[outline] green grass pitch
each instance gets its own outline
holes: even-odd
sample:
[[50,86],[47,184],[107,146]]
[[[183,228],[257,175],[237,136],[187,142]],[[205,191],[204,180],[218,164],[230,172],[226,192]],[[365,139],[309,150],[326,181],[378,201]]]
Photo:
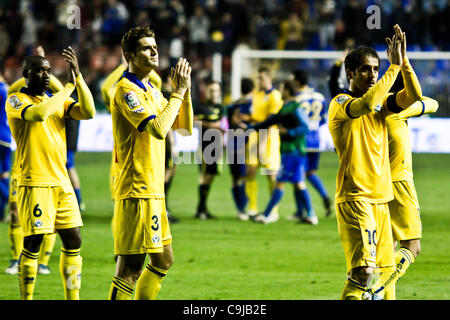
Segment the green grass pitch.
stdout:
[[[278,223],[267,225],[238,221],[230,192],[231,180],[228,167],[223,164],[223,173],[214,181],[208,203],[211,210],[219,219],[210,221],[198,221],[193,218],[196,206],[198,169],[196,165],[179,165],[169,195],[169,205],[180,222],[171,226],[175,259],[175,263],[163,283],[158,299],[167,300],[219,300],[223,299],[266,300],[337,300],[345,282],[345,263],[334,214],[328,219],[324,218],[322,204],[316,192],[310,188],[314,205],[320,220],[318,227],[285,221],[295,210],[292,186],[288,186],[279,209],[281,218]],[[420,199],[423,227],[422,253],[397,285],[397,298],[407,300],[450,299],[449,255],[450,199],[448,195],[450,188],[450,154],[414,154],[413,159],[416,188]],[[81,179],[83,195],[87,208],[84,218],[82,253],[83,267],[81,299],[92,300],[106,300],[115,268],[113,257],[113,242],[110,225],[113,209],[109,188],[109,163],[111,158],[109,153],[77,153],[76,158],[77,168]],[[58,238],[50,261],[51,275],[38,275],[35,291],[35,299],[50,300],[63,300],[62,282],[59,273],[59,251],[61,243]],[[20,299],[17,277],[4,274],[10,258],[7,223],[0,223],[0,300],[13,300]],[[330,151],[322,154],[319,174],[325,182],[330,194],[334,194],[337,156]],[[266,177],[259,176],[259,206],[261,210],[269,200]]]

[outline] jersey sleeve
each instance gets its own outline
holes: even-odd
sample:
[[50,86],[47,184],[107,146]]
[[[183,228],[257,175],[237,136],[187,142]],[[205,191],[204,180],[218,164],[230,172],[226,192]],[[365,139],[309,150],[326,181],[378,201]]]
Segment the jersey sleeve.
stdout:
[[77,101],[70,97],[64,102],[64,116],[70,118],[71,118],[70,113],[70,112],[77,103]]
[[280,110],[283,104],[283,102],[280,91],[274,90],[270,96],[269,105],[269,114],[277,114]]
[[24,119],[23,117],[26,110],[33,105],[32,101],[25,95],[20,93],[16,93],[9,95],[6,101],[5,107],[8,118]]
[[114,107],[139,131],[143,131],[146,124],[152,119],[156,117],[156,113],[153,108],[151,104],[146,103],[146,98],[140,91],[133,88],[124,85],[120,85],[117,89],[116,93],[114,97]]
[[340,94],[331,100],[328,112],[329,116],[329,121],[343,121],[355,118],[350,115],[349,110],[349,108],[350,104],[356,99],[346,94]]

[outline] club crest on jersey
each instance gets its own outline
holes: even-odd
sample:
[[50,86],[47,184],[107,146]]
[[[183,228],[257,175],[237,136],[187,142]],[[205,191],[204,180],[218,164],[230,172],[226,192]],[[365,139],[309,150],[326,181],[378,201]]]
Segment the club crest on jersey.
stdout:
[[374,108],[375,113],[376,112],[380,112],[381,110],[382,109],[380,104],[378,105]]
[[124,94],[125,101],[127,102],[127,103],[130,109],[133,109],[141,104],[135,92],[134,91],[130,91]]
[[10,97],[9,100],[10,105],[15,109],[19,109],[22,104],[23,104],[16,95],[14,95]]

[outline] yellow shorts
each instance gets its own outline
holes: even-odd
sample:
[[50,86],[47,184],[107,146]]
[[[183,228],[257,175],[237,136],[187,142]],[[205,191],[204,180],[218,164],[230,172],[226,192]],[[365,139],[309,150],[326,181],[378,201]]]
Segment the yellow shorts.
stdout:
[[398,181],[393,183],[394,199],[393,201],[389,202],[389,207],[394,241],[401,240],[409,240],[422,238],[422,227],[420,215],[420,208],[414,184],[412,181]]
[[115,201],[113,230],[114,242],[114,254],[123,255],[154,253],[158,253],[163,252],[163,246],[168,245],[172,243],[172,238],[166,212],[165,203],[165,199],[146,199],[131,198]]
[[10,180],[9,197],[8,201],[10,202],[8,203],[13,203],[17,202],[17,176],[15,175],[11,175]]
[[387,272],[395,270],[394,251],[388,203],[376,204],[363,201],[351,201],[336,204],[336,213],[339,232],[345,255],[347,268],[347,273],[354,268],[363,267],[372,267],[380,272]]
[[66,183],[64,186],[44,187],[39,187],[19,186],[17,194],[19,218],[20,223],[23,229],[24,236],[39,234],[55,233],[55,229],[67,229],[83,226],[82,220],[77,201],[72,185]]
[[269,131],[269,135],[263,135],[252,132],[248,137],[248,142],[246,145],[246,165],[256,166],[260,167],[271,172],[274,174],[279,170],[281,161],[280,148],[280,140],[278,134],[274,134]]

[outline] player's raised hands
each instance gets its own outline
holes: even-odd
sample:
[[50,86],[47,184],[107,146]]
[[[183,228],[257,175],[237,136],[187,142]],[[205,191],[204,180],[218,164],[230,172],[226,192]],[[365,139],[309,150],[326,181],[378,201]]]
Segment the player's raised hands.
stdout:
[[388,59],[391,64],[393,64],[402,65],[403,61],[402,48],[402,44],[403,38],[400,33],[396,30],[395,29],[395,33],[392,39],[388,37],[385,39],[388,46],[387,53]]
[[184,96],[186,90],[190,88],[191,84],[191,73],[192,69],[187,60],[183,58],[180,58],[175,68],[171,67],[170,77],[172,81],[172,84],[174,88],[174,92]]
[[80,73],[80,71],[78,61],[75,53],[73,49],[70,46],[66,49],[64,49],[62,54],[67,62],[68,62],[70,66],[70,70],[71,78],[73,83],[76,84],[76,78]]
[[397,23],[394,27],[395,33],[397,35],[401,42],[401,48],[402,58],[405,59],[406,57],[406,36],[405,32],[403,32],[398,24]]
[[42,46],[40,44],[36,49],[37,54],[43,57],[45,57],[45,52]]

